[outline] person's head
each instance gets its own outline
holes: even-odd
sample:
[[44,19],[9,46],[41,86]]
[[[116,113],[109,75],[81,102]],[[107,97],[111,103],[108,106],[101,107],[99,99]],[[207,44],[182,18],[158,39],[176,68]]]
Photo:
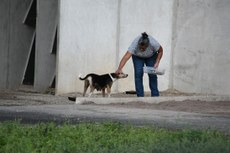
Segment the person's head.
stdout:
[[145,51],[146,49],[149,45],[149,41],[148,34],[145,32],[143,32],[141,37],[138,42],[138,46],[141,51]]

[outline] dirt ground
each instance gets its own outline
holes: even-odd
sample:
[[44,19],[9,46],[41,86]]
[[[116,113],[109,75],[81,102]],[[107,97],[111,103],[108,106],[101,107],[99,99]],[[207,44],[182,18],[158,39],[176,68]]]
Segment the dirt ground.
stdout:
[[135,102],[126,104],[109,104],[112,105],[115,107],[138,108],[144,109],[163,110],[182,111],[185,112],[192,112],[199,113],[210,114],[229,115],[230,117],[230,102],[228,101],[206,102],[208,101],[193,101],[188,100],[180,102],[173,101],[163,102],[156,104],[151,104],[139,102]]
[[[155,110],[170,110],[175,111],[192,112],[210,114],[225,115],[229,116],[230,114],[230,101],[217,101],[213,102],[205,101],[193,101],[187,100],[181,102],[175,101],[171,101],[163,102],[156,104],[152,104],[140,102],[135,102],[116,104],[108,104],[108,106],[111,106],[119,108],[121,107],[130,108],[152,109]],[[67,97],[70,96],[81,96],[81,93],[73,94],[67,94],[59,96],[54,96],[53,92],[50,92],[45,94],[33,92],[29,90],[24,90],[20,89],[22,90],[6,91],[0,91],[0,106],[14,106],[37,105],[55,105],[76,104],[72,101],[69,101]],[[198,94],[193,94],[183,93],[176,91],[163,91],[165,92],[161,92],[161,96],[191,96],[196,95]],[[137,97],[133,94],[119,93],[117,94],[112,94],[112,97]],[[93,96],[100,97],[101,97],[101,94],[98,93]],[[146,96],[149,96],[149,93],[146,93]]]

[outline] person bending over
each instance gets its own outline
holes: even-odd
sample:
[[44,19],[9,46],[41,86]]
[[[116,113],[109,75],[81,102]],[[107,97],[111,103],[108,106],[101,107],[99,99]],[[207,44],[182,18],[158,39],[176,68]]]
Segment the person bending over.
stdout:
[[[115,73],[123,73],[122,70],[128,60],[132,57],[133,65],[134,68],[135,84],[136,93],[138,97],[144,97],[143,76],[143,69],[144,65],[156,68],[158,68],[161,59],[163,54],[163,49],[161,45],[151,36],[145,32],[140,35],[134,39],[134,40],[129,47],[128,50],[123,57],[120,62],[118,68]],[[149,81],[149,85],[151,92],[151,96],[159,96],[158,86],[157,75],[149,74],[148,73]]]

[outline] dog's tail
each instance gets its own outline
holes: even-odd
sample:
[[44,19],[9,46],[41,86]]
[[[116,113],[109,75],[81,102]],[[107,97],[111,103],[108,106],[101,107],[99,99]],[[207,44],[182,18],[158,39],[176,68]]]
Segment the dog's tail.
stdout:
[[88,77],[92,75],[93,74],[89,74],[84,77],[82,77],[82,74],[78,74],[80,75],[78,76],[80,80],[84,80],[88,78]]

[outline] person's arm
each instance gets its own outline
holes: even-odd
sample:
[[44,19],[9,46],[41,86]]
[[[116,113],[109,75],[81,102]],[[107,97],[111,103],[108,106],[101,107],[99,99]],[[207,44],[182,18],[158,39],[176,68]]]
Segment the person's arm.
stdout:
[[132,55],[129,51],[127,51],[121,60],[119,64],[118,68],[115,73],[118,74],[119,73],[123,73],[122,70],[126,63],[130,58]]
[[154,65],[155,70],[157,68],[158,68],[160,61],[163,55],[163,49],[161,45],[160,48],[158,50],[158,55],[156,59],[156,61]]

